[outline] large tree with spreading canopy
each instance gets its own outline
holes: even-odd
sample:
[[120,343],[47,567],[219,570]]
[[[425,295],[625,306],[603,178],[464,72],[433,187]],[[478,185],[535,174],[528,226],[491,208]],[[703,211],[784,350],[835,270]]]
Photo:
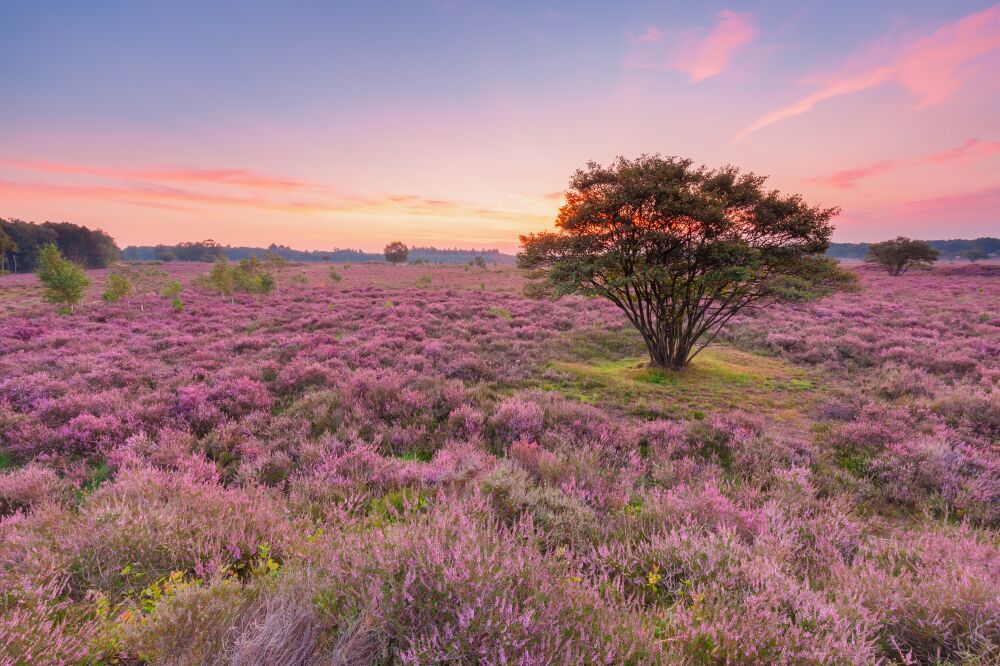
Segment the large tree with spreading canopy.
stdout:
[[690,159],[645,155],[633,160],[619,158],[607,167],[592,162],[574,174],[556,222],[557,231],[522,235],[519,265],[543,281],[532,283],[536,293],[571,294],[605,297],[619,307],[641,334],[654,366],[679,370],[714,339],[724,325],[739,311],[781,300],[808,298],[853,282],[853,276],[840,270],[834,261],[824,256],[833,229],[830,220],[839,210],[812,206],[797,195],[786,195],[765,188],[765,178],[730,166],[714,169],[694,165]]

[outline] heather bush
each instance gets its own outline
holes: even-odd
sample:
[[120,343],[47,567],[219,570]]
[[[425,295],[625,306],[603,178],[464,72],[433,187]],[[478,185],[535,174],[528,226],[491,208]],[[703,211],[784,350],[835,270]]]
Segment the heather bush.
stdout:
[[223,664],[229,662],[227,652],[233,641],[234,626],[238,626],[249,613],[252,597],[237,580],[225,579],[203,584],[188,584],[178,585],[159,598],[148,612],[133,609],[124,623],[123,649],[150,663],[203,664]]
[[269,544],[278,558],[291,541],[290,528],[276,499],[263,490],[237,491],[174,476],[166,472],[145,467],[120,470],[113,484],[103,486],[84,499],[77,514],[56,537],[55,550],[70,572],[70,588],[82,592],[95,589],[114,599],[136,592],[173,570],[189,571],[200,577],[237,565],[255,554],[261,544]]
[[68,500],[72,493],[71,485],[50,468],[32,463],[22,468],[0,473],[0,516],[9,515],[19,510],[28,510],[39,503],[52,502],[60,503]]
[[857,555],[851,569],[842,571],[843,585],[854,592],[865,607],[880,620],[880,648],[887,658],[912,663],[990,663],[1000,656],[1000,556],[996,545],[964,528],[938,529],[919,534],[896,533],[889,538],[871,540]]
[[543,425],[544,413],[541,407],[535,403],[519,398],[508,398],[501,401],[495,408],[490,422],[492,431],[495,437],[501,444],[508,445],[522,438],[537,438],[541,431]]
[[[559,363],[592,364],[617,382],[619,361],[641,357],[644,348],[613,308],[596,301],[536,302],[520,296],[523,282],[512,269],[492,268],[487,292],[460,267],[354,265],[331,291],[327,266],[303,267],[305,286],[286,278],[273,297],[220,299],[199,289],[199,266],[172,262],[168,274],[188,295],[180,313],[167,300],[147,299],[146,312],[109,304],[64,318],[44,307],[34,275],[2,276],[18,295],[0,304],[0,663],[306,663],[992,663],[998,659],[996,570],[1000,467],[997,450],[1000,337],[996,272],[987,265],[937,268],[896,278],[858,267],[863,291],[739,316],[724,331],[726,344],[772,355],[783,376],[757,379],[750,368],[739,389],[720,398],[711,386],[686,395],[686,385],[644,387],[637,382],[568,384]],[[810,366],[810,383],[779,405],[757,399],[790,383],[795,367]],[[713,379],[728,366],[695,359],[692,377]],[[412,289],[420,275],[431,275],[435,289]]]
[[320,551],[324,578],[318,600],[325,621],[337,632],[355,632],[359,622],[368,627],[371,653],[391,652],[400,663],[416,664],[449,661],[491,664],[520,663],[649,663],[659,649],[642,627],[615,612],[574,570],[571,562],[547,559],[534,545],[536,538],[529,524],[522,522],[507,528],[452,506],[389,525],[372,538],[335,542]]
[[509,465],[502,465],[493,470],[482,482],[482,493],[490,500],[494,510],[500,518],[510,524],[516,524],[526,516],[531,518],[534,525],[551,545],[585,543],[597,540],[601,533],[600,522],[595,511],[576,498],[566,494],[558,487],[543,485],[535,485],[524,471]]
[[54,664],[85,663],[98,657],[90,644],[99,630],[98,623],[77,608],[65,597],[62,584],[57,580],[39,583],[30,582],[21,586],[12,585],[9,577],[0,583],[0,664]]

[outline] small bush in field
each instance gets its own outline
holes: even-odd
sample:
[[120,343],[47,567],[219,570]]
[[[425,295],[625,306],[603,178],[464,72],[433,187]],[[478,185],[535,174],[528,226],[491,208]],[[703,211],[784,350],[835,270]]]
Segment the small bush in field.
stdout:
[[339,283],[344,279],[341,275],[336,269],[335,267],[330,267],[328,274],[328,278],[330,282],[335,284]]
[[80,267],[64,258],[58,248],[53,244],[48,244],[40,250],[38,262],[38,276],[44,287],[43,296],[47,302],[61,304],[71,312],[80,301],[86,288],[90,283],[84,272]]
[[430,275],[423,275],[418,277],[415,283],[416,288],[425,289],[430,288],[432,284],[432,279]]
[[112,302],[118,302],[128,297],[132,292],[132,284],[126,277],[118,273],[112,273],[108,275],[105,284],[105,289],[101,296],[105,301]]
[[170,280],[163,288],[160,293],[163,298],[168,299],[177,298],[183,290],[181,283],[177,280]]
[[901,236],[894,239],[869,245],[864,261],[882,266],[890,276],[899,276],[911,269],[928,269],[939,258],[940,252],[933,248],[926,241],[913,240]]
[[[735,315],[721,335],[747,362],[777,368],[778,378],[747,376],[725,405],[709,389],[636,384],[627,375],[645,346],[612,304],[577,297],[544,302],[523,298],[518,272],[493,269],[489,291],[477,290],[484,272],[454,265],[404,268],[359,264],[332,309],[326,264],[301,267],[310,286],[220,302],[218,289],[184,290],[184,315],[170,316],[165,295],[160,316],[109,316],[117,307],[61,318],[28,298],[0,302],[0,664],[203,663],[765,664],[994,663],[999,652],[1000,504],[999,318],[989,308],[1000,299],[996,269],[981,262],[893,276],[855,265],[862,290]],[[206,284],[195,264],[174,262],[165,268],[176,284]],[[692,385],[719,372],[719,356],[691,367]],[[597,373],[601,381],[569,383],[563,365]],[[34,277],[13,275],[0,288],[31,289]],[[663,403],[656,421],[632,406],[641,401]],[[775,398],[745,413],[744,396]],[[780,392],[806,375],[791,404]],[[423,273],[432,276],[435,289],[412,289]]]

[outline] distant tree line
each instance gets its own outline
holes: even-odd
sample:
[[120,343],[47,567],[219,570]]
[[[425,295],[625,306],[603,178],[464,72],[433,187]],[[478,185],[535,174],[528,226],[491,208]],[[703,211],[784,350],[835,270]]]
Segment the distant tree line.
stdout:
[[[284,245],[272,244],[267,247],[223,246],[212,240],[182,243],[176,245],[130,246],[123,251],[122,258],[127,261],[191,261],[214,262],[222,255],[231,261],[240,261],[255,256],[260,257],[272,252],[288,261],[299,262],[330,262],[345,263],[386,262],[384,253],[373,252],[351,249],[313,250],[296,250]],[[413,247],[408,250],[409,262],[463,264],[474,261],[476,257],[482,257],[484,262],[496,264],[515,264],[516,258],[512,255],[504,254],[496,249],[442,249],[431,247]]]
[[[942,257],[959,259],[968,257],[970,252],[978,258],[988,258],[989,256],[1000,255],[1000,238],[987,237],[970,240],[961,239],[943,240],[932,240],[928,242],[931,247],[939,252]],[[842,259],[862,259],[867,255],[871,244],[867,243],[831,243],[826,255]],[[980,251],[987,256],[979,255]]]
[[101,230],[93,230],[83,226],[64,222],[57,223],[49,222],[38,224],[21,220],[0,218],[0,270],[23,273],[35,271],[38,267],[40,251],[47,245],[54,245],[66,259],[87,268],[104,268],[118,260],[121,253],[113,238]]

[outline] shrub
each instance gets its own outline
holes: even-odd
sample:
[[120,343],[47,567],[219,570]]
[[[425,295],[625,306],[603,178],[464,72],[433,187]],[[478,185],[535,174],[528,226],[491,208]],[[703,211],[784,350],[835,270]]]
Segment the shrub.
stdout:
[[106,279],[104,291],[102,297],[105,301],[112,302],[118,302],[128,297],[132,292],[132,284],[125,276],[119,273],[110,273]]
[[11,514],[19,510],[27,510],[38,504],[48,501],[59,502],[66,501],[71,495],[71,485],[57,475],[53,469],[34,463],[24,467],[7,472],[0,472],[0,517]]
[[90,282],[80,267],[64,258],[58,248],[53,244],[49,244],[40,249],[38,263],[38,276],[43,285],[43,297],[47,302],[62,304],[71,312],[81,300],[84,292]]
[[508,445],[522,438],[537,438],[543,426],[544,412],[536,403],[515,397],[502,400],[495,408],[491,420],[491,426],[497,440],[503,444]]

